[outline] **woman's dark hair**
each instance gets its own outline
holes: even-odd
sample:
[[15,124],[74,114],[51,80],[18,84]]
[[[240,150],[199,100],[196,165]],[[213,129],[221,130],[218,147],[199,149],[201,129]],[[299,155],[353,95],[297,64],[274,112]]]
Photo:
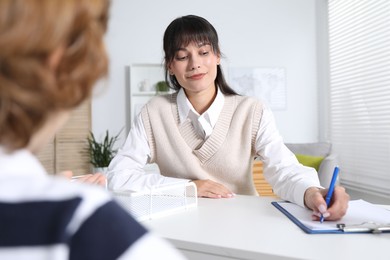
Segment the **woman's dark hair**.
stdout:
[[[164,60],[165,66],[165,79],[170,87],[177,91],[182,87],[179,83],[174,75],[170,75],[168,69],[170,64],[174,59],[176,53],[181,47],[186,46],[192,42],[198,43],[201,42],[210,44],[213,52],[216,54],[221,56],[218,39],[218,35],[214,27],[205,19],[201,17],[193,15],[189,15],[177,18],[169,24],[164,34],[163,45],[165,56]],[[222,93],[230,95],[237,94],[232,88],[230,88],[225,79],[220,65],[217,65],[217,75],[215,81],[215,85],[220,88]]]

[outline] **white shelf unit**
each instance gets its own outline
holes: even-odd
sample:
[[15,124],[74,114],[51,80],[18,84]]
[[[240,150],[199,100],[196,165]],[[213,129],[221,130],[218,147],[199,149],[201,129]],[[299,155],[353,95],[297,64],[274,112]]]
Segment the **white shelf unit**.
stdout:
[[126,118],[127,131],[129,131],[133,122],[135,117],[137,116],[144,104],[148,102],[151,98],[157,94],[155,87],[156,83],[160,81],[164,81],[164,69],[162,64],[133,64],[126,66],[127,104],[127,120]]

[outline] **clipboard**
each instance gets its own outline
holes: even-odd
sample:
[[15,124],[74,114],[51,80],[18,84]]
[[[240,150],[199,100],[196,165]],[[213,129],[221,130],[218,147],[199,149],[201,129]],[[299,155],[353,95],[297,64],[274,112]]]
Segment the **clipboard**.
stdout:
[[305,232],[309,234],[337,234],[360,233],[379,233],[390,232],[390,211],[382,207],[375,205],[363,200],[353,200],[349,202],[348,210],[345,216],[340,221],[324,221],[323,223],[311,220],[312,211],[295,204],[285,201],[275,201],[270,203],[273,205]]

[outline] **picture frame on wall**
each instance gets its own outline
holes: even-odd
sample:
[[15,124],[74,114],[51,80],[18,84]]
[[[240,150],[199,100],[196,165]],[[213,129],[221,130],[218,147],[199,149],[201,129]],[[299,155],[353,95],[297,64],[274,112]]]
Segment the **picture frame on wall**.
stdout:
[[233,89],[241,95],[252,96],[264,101],[273,110],[285,110],[287,105],[286,78],[286,73],[284,68],[280,67],[233,67],[229,69],[229,82]]

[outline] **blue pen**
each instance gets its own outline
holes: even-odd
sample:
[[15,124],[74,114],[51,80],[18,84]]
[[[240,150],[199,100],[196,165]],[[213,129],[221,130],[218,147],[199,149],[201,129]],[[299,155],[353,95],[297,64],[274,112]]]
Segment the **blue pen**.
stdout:
[[[331,198],[332,198],[335,186],[339,171],[339,167],[337,165],[334,169],[333,175],[331,181],[326,197],[326,202],[328,208],[330,205]],[[323,215],[321,213],[320,222],[323,223],[324,219]]]

